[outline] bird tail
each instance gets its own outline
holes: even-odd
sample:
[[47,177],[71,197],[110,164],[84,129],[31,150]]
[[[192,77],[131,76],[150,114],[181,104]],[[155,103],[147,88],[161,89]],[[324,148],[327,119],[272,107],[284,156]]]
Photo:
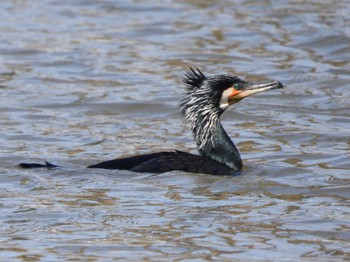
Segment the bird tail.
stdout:
[[27,169],[36,168],[44,168],[42,167],[49,168],[53,168],[60,167],[49,162],[45,161],[45,164],[33,163],[21,163],[20,162],[19,167]]

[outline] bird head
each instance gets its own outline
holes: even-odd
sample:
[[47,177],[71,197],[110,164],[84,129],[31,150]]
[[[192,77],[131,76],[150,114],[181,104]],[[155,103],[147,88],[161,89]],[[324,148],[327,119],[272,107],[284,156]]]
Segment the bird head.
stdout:
[[212,104],[211,110],[215,111],[219,114],[226,110],[231,105],[238,102],[244,98],[251,95],[274,89],[283,88],[283,85],[278,81],[274,81],[257,83],[253,83],[245,81],[236,76],[228,74],[212,75],[214,76],[207,77],[198,69],[191,68],[186,73],[183,80],[187,87],[187,92],[185,97],[180,104],[185,114],[186,108],[197,105],[198,106],[205,106],[206,102]]

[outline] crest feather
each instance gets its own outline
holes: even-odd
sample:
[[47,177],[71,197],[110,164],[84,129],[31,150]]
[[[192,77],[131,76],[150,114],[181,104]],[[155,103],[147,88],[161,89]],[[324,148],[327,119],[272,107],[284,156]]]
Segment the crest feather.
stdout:
[[185,77],[183,78],[183,82],[190,88],[196,88],[200,87],[207,78],[198,68],[194,68],[190,67],[188,71],[185,73]]

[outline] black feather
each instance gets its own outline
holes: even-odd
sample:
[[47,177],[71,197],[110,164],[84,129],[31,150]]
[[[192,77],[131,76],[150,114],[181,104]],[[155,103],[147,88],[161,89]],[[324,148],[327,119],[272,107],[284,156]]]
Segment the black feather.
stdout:
[[49,162],[45,161],[45,164],[33,163],[21,163],[18,165],[22,168],[30,169],[33,168],[40,168],[44,167],[49,168],[53,168],[60,167]]
[[191,68],[191,66],[187,72],[186,70],[185,77],[183,78],[183,82],[189,87],[187,88],[196,88],[200,87],[207,78],[198,68]]
[[88,168],[96,168],[111,169],[130,170],[135,167],[150,160],[151,159],[163,156],[164,155],[171,154],[174,152],[160,152],[156,153],[153,153],[128,157],[115,159],[106,161],[93,165],[88,166]]
[[180,151],[172,151],[168,152],[161,152],[122,158],[102,162],[95,165],[88,166],[88,168],[98,168],[109,169],[128,170],[136,172],[161,173],[175,170],[196,173],[203,173],[215,175],[237,175],[239,173],[224,165],[208,158]]
[[176,170],[181,171],[195,173],[202,173],[214,175],[238,175],[239,173],[224,165],[208,158],[199,155],[195,155],[188,153],[180,151],[176,151],[174,152],[168,152],[160,157],[153,158],[131,169],[132,171],[139,172],[162,173]]

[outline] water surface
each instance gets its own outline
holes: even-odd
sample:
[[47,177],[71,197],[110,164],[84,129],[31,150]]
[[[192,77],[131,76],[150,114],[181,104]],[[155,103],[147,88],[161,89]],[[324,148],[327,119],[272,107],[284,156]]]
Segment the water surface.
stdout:
[[[350,4],[346,1],[214,1],[59,1],[49,0],[32,2],[7,0],[0,3],[0,111],[0,203],[1,211],[0,258],[24,261],[80,260],[87,261],[129,260],[188,261],[280,259],[314,261],[345,260],[350,259],[350,152],[350,94],[349,90],[350,70]],[[245,167],[240,177],[224,177],[176,172],[161,174],[139,174],[123,171],[89,170],[83,167],[100,161],[133,154],[175,149],[196,153],[195,144],[177,109],[183,88],[181,77],[188,66],[198,66],[205,74],[232,73],[250,81],[279,80],[287,87],[251,97],[228,109],[223,116],[223,125],[241,152]],[[18,162],[47,160],[66,167],[58,170],[24,170],[17,167]]]

